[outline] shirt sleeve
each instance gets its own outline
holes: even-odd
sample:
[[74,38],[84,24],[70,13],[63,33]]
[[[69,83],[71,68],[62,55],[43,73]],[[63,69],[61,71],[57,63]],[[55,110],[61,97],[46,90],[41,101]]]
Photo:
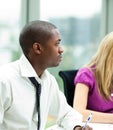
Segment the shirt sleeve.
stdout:
[[52,107],[51,108],[51,112],[55,115],[57,119],[57,123],[58,125],[66,130],[73,130],[73,128],[77,125],[81,125],[82,123],[82,115],[80,113],[70,106],[69,106],[63,93],[63,92],[60,91],[56,81],[54,79],[54,88],[52,98],[52,104],[51,102]]
[[11,91],[9,85],[9,84],[4,81],[0,81],[0,127],[1,129],[1,125],[3,121],[4,116],[4,112],[10,107],[11,103]]
[[83,68],[79,70],[75,78],[74,79],[74,84],[76,85],[78,83],[82,83],[89,87],[89,89],[92,89],[94,85],[94,81],[95,81],[93,73],[87,68]]

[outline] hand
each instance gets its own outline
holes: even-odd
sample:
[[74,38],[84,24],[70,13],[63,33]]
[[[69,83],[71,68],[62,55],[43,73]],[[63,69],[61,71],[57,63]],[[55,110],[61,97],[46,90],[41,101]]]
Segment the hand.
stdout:
[[73,130],[94,130],[89,126],[88,125],[84,127],[83,126],[81,127],[79,126],[74,128],[76,129]]

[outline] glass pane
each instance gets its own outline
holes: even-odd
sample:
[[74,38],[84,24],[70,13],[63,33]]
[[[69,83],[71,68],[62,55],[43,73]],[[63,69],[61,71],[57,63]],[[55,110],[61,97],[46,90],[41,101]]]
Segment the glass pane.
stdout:
[[98,42],[100,38],[101,24],[101,12],[102,0],[56,0],[41,0],[41,20],[47,20],[55,24],[59,29],[61,33],[62,42],[60,43],[63,45],[64,49],[63,60],[59,67],[56,68],[51,71],[56,77],[56,78],[59,77],[55,74],[57,74],[59,70],[63,69],[75,69],[80,67],[88,62],[88,61],[95,52],[98,46]]
[[1,58],[0,63],[0,65],[16,59],[18,57],[19,53],[18,54],[19,49],[18,44],[19,25],[20,21],[20,12],[21,0],[0,0],[0,60]]
[[[56,78],[59,84],[61,90],[63,91],[63,83],[61,79],[58,75],[59,70],[73,69],[77,69],[88,62],[88,61],[95,52],[98,46],[98,42],[100,38],[101,26],[101,12],[102,0],[40,0],[41,4],[40,11],[41,12],[40,17],[41,20],[45,20],[49,21],[53,23],[58,27],[61,34],[62,39],[61,43],[64,49],[63,60],[59,66],[58,67],[49,69],[49,70]],[[54,124],[54,119],[50,116],[48,119],[47,127],[52,124]]]

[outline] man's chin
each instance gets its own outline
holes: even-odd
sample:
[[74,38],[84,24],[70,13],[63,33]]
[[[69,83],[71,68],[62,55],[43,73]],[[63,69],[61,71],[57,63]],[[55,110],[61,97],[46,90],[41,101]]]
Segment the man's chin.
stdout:
[[55,67],[59,66],[60,62],[55,64],[54,64],[48,67],[50,68],[51,67]]
[[62,62],[57,62],[59,63],[55,64],[55,67],[60,66],[58,65]]

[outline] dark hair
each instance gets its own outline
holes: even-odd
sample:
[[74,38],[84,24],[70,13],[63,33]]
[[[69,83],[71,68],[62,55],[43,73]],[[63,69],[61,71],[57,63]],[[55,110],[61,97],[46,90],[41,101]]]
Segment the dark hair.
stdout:
[[51,23],[50,23],[46,21],[45,21],[35,20],[37,21],[33,21],[29,23],[26,25],[25,26],[22,30],[20,34],[19,40],[20,44],[21,47],[25,55],[27,55],[29,53],[29,49],[32,47],[33,43],[37,42],[43,44],[44,44],[51,38],[52,34],[52,30],[57,28],[56,26]]

